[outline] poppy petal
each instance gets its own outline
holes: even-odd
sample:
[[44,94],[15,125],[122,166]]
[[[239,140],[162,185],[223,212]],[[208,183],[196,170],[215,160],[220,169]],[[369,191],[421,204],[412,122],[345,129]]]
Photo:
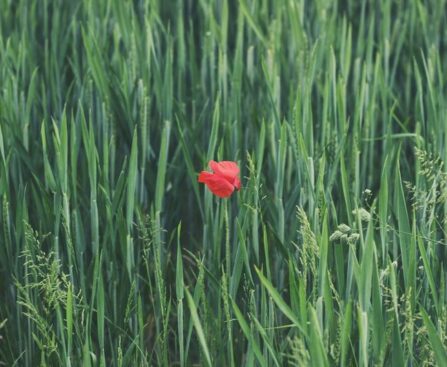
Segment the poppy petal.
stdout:
[[236,163],[231,161],[226,161],[216,162],[212,160],[209,163],[209,167],[217,174],[226,178],[232,181],[238,176],[240,170]]
[[234,180],[233,184],[236,189],[239,190],[240,190],[241,186],[241,183],[239,178],[237,176]]
[[228,181],[224,178],[214,174],[204,171],[199,174],[198,181],[206,184],[206,185],[213,194],[219,197],[224,198],[228,197],[232,194],[234,190],[234,186]]
[[209,177],[214,175],[215,174],[205,171],[200,172],[200,173],[198,177],[198,182],[202,183],[206,183]]

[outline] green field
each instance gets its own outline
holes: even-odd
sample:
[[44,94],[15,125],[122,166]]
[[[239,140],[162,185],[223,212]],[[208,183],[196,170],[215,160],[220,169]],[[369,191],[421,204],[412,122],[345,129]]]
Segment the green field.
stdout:
[[[267,366],[447,366],[447,0],[79,0],[0,0],[0,366],[210,366],[214,367]],[[226,200],[215,196],[196,178],[210,160],[238,162],[243,187]]]

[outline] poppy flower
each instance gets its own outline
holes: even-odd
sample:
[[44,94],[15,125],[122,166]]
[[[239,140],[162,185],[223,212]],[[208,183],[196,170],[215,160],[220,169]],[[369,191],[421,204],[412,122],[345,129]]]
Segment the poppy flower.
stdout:
[[241,186],[239,175],[240,170],[237,164],[231,161],[224,161],[218,162],[211,160],[209,163],[209,167],[214,172],[202,171],[198,177],[198,182],[204,183],[214,195],[223,198],[229,197],[235,189],[239,190]]

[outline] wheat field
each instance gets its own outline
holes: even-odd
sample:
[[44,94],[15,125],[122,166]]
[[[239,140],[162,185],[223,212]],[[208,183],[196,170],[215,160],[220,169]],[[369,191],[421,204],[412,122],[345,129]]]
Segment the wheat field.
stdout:
[[[221,367],[263,366],[447,366],[447,9],[445,0],[72,0],[0,0],[0,366],[214,366]],[[225,199],[214,195],[197,177],[213,161],[234,161],[240,168],[241,187]]]

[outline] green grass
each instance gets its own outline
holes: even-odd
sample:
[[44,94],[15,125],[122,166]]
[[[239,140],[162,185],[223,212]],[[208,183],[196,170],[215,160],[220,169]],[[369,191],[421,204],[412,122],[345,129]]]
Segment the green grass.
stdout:
[[[12,366],[447,366],[447,91],[447,9],[445,0],[372,1],[178,0],[40,0],[0,1],[0,362]],[[243,189],[226,200],[218,199],[196,180],[210,159],[239,162]]]

